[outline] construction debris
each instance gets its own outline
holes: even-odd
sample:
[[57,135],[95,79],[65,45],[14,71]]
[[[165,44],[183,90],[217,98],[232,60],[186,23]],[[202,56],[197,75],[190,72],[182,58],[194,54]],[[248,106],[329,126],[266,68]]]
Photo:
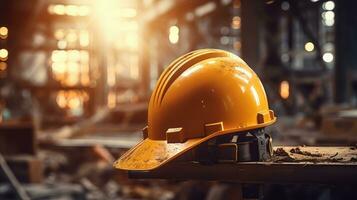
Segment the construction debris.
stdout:
[[352,162],[356,162],[355,158],[357,155],[357,149],[353,147],[309,147],[302,146],[298,147],[276,147],[274,151],[274,156],[271,160],[278,162],[312,162],[316,163],[327,162],[339,162],[343,163]]
[[322,157],[322,154],[319,153],[315,154],[307,151],[303,151],[298,147],[294,148],[289,151],[292,153],[304,155],[314,157]]

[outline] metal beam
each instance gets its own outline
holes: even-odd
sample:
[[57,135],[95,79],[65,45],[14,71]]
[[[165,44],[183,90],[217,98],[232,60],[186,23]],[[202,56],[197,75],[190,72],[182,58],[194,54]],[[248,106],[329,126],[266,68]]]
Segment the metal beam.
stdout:
[[242,26],[241,30],[242,44],[242,57],[253,69],[258,70],[261,64],[261,50],[260,46],[261,34],[260,28],[262,24],[262,20],[263,2],[255,0],[253,1],[241,1],[241,22]]
[[345,103],[351,101],[349,90],[351,86],[348,79],[348,74],[351,74],[352,70],[357,70],[356,58],[357,48],[356,46],[357,42],[356,35],[357,31],[357,27],[354,25],[357,19],[355,12],[355,7],[352,0],[348,1],[336,1],[336,24],[335,35],[336,45],[335,49],[336,54],[335,65],[335,99],[334,99],[336,103]]

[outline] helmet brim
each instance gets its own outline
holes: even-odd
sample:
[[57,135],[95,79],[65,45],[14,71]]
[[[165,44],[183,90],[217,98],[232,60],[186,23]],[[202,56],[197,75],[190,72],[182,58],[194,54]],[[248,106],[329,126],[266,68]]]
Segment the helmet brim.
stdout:
[[248,126],[243,128],[232,129],[220,131],[212,134],[203,138],[190,139],[183,143],[169,143],[165,140],[153,140],[148,138],[142,141],[123,155],[114,163],[114,167],[119,169],[133,171],[148,171],[153,170],[159,167],[183,154],[189,150],[215,137],[232,133],[261,128],[265,127],[272,124],[276,121],[276,117],[274,119],[268,122],[252,126]]

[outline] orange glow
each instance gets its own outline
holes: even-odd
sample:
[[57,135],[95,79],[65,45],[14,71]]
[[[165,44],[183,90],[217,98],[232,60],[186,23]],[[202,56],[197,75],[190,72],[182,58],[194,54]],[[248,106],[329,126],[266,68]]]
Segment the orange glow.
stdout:
[[176,26],[171,26],[169,30],[169,41],[173,44],[174,44],[178,43],[179,39],[179,28]]
[[105,37],[105,39],[109,42],[113,41],[116,37],[118,32],[118,28],[122,26],[121,23],[116,20],[115,19],[115,14],[118,13],[116,8],[118,7],[118,3],[114,0],[109,0],[105,1],[94,1],[94,5],[93,6],[95,13],[95,17],[97,22],[100,27],[101,32]]
[[64,85],[69,86],[75,86],[78,82],[78,77],[76,75],[72,74],[69,74],[65,77],[67,78],[63,81],[64,83]]
[[53,15],[59,15],[76,16],[88,16],[90,13],[90,7],[87,5],[72,5],[56,4],[52,4],[54,5],[49,5],[48,10],[49,13]]
[[58,29],[56,30],[54,35],[57,40],[63,39],[65,35],[65,31],[62,29]]
[[8,28],[6,27],[0,27],[0,38],[2,39],[6,39],[8,36]]
[[0,62],[0,71],[5,71],[7,68],[7,63],[5,62]]
[[71,62],[67,63],[68,68],[67,69],[67,76],[65,80],[64,81],[65,85],[70,86],[74,86],[78,84],[79,82],[79,64],[75,62]]
[[107,106],[110,108],[115,108],[116,104],[116,96],[115,92],[111,92],[113,91],[109,92],[107,102]]
[[67,41],[65,40],[59,40],[57,43],[57,47],[60,49],[65,49],[67,46]]
[[81,5],[83,6],[79,6],[78,11],[78,15],[81,16],[87,16],[89,15],[91,11],[90,7],[86,5]]
[[79,72],[80,66],[79,68],[79,63],[77,62],[69,62],[67,63],[68,69],[68,73],[73,74],[78,74]]
[[[95,36],[103,39],[98,43],[103,43],[104,46],[108,47],[108,64],[106,68],[106,85],[110,87],[117,85],[117,78],[121,76],[136,80],[139,78],[140,70],[137,66],[129,61],[123,61],[124,55],[118,53],[117,49],[128,51],[128,59],[137,56],[137,52],[141,38],[140,37],[139,22],[136,18],[139,13],[134,4],[128,4],[121,1],[111,0],[97,1],[89,1],[91,4],[86,7],[77,6],[75,15],[75,8],[66,5],[66,9],[72,9],[72,15],[80,16],[90,14],[90,27],[95,27],[96,29],[93,33],[91,29],[71,29],[75,32],[66,29],[63,34],[59,31],[56,38],[64,38],[67,42],[66,49],[86,48],[91,47],[92,38]],[[65,85],[69,84],[65,79],[70,79],[69,83],[78,82],[75,84],[88,85],[94,85],[95,81],[100,75],[99,71],[100,67],[95,64],[99,61],[94,57],[90,57],[89,52],[84,52],[80,51],[79,55],[79,59],[68,52],[65,62],[67,66],[69,62],[75,61],[79,63],[79,68],[75,79],[71,67],[67,67],[64,78],[58,81]],[[174,40],[178,41],[178,32],[175,37]],[[64,14],[69,16],[69,13]],[[60,46],[64,47],[65,45]]]
[[90,83],[90,79],[88,75],[82,75],[81,78],[81,84],[84,86],[88,86]]
[[128,22],[122,21],[120,26],[118,26],[118,29],[122,31],[137,31],[139,27],[137,22],[133,21],[126,21]]
[[80,59],[80,52],[77,50],[69,50],[68,53],[68,60],[71,61],[79,61]]
[[116,82],[116,72],[114,67],[110,67],[110,65],[107,69],[108,76],[107,77],[107,84],[110,86],[114,86]]
[[50,14],[63,15],[65,14],[65,6],[61,4],[56,4],[58,5],[50,5],[48,9]]
[[86,29],[57,29],[54,34],[54,36],[58,41],[57,45],[59,49],[71,48],[75,48],[78,47],[78,42],[81,47],[88,47],[90,42],[90,38],[89,31]]
[[234,0],[233,3],[233,7],[236,8],[240,8],[241,6],[241,1],[239,0]]
[[239,41],[235,41],[237,42],[234,42],[233,46],[235,50],[239,51],[240,49],[241,51],[241,42]]
[[77,16],[78,14],[78,7],[75,5],[66,5],[65,7],[65,11],[66,15],[71,16]]
[[88,31],[84,30],[82,30],[81,32],[80,30],[79,38],[79,42],[82,47],[85,47],[89,46],[89,41],[90,43],[89,39],[89,35]]
[[137,49],[138,45],[138,41],[139,39],[137,34],[132,34],[128,35],[128,36],[126,40],[127,46],[133,49]]
[[[106,43],[110,47],[114,47],[114,50],[122,50],[124,49],[128,51],[135,52],[138,50],[139,42],[139,21],[134,18],[139,14],[136,8],[130,6],[130,4],[124,3],[121,1],[112,0],[100,1],[98,0],[93,2],[92,6],[93,10],[92,14],[94,20],[97,25],[98,32],[103,40],[102,42]],[[91,34],[87,35],[83,34],[83,42],[79,41],[81,46],[88,46],[91,38]],[[107,80],[109,85],[115,84],[115,79],[113,76],[108,74]],[[112,65],[116,65],[117,62],[121,62],[118,58],[114,58],[110,61]],[[80,38],[81,41],[81,35]]]
[[52,57],[51,55],[52,62],[63,62],[67,60],[67,51],[63,50],[56,50],[52,52]]
[[65,91],[67,90],[62,90],[58,92],[56,96],[56,102],[59,107],[63,109],[74,110],[79,108],[83,106],[83,104],[89,100],[89,97],[87,93],[82,91],[75,90],[71,90]]
[[61,108],[65,108],[67,106],[67,102],[66,98],[65,94],[66,95],[64,91],[59,91],[61,92],[58,92],[56,99],[56,101],[59,107]]
[[6,61],[8,57],[8,53],[7,49],[0,49],[0,60],[5,61]]
[[90,85],[89,55],[88,51],[84,50],[78,51],[80,50],[53,50],[51,58],[52,62],[51,66],[54,79],[58,81],[63,85],[68,86],[74,86],[79,84],[86,85]]
[[78,38],[77,35],[74,30],[70,30],[66,36],[66,40],[69,42],[75,42],[77,39]]
[[121,9],[120,12],[119,11],[121,17],[130,18],[136,17],[137,14],[136,9],[130,8],[124,8],[126,9]]
[[81,52],[80,50],[80,59],[82,63],[88,63],[89,61],[89,55],[88,51],[86,51],[82,50]]
[[289,87],[289,82],[287,81],[282,81],[280,85],[280,94],[281,98],[286,99],[289,97],[290,90]]
[[232,26],[233,29],[240,29],[241,25],[241,18],[238,16],[234,16],[236,17],[233,17],[231,26]]
[[68,103],[68,107],[71,109],[74,109],[80,106],[81,104],[81,99],[77,97],[76,97],[69,99]]
[[51,66],[53,73],[59,74],[62,74],[66,72],[66,64],[62,62],[55,62],[54,64],[53,62]]

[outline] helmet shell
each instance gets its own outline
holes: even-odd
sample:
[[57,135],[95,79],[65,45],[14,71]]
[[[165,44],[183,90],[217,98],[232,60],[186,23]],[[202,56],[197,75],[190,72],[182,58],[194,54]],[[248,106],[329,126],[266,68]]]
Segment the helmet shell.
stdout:
[[222,135],[265,127],[275,122],[276,118],[273,111],[269,109],[267,98],[264,88],[259,78],[253,70],[239,57],[226,51],[213,49],[203,49],[191,52],[177,59],[169,65],[160,77],[150,99],[148,113],[148,125],[143,131],[147,136],[143,141],[123,155],[114,165],[118,168],[129,170],[151,170],[159,167],[187,151],[208,140]]

